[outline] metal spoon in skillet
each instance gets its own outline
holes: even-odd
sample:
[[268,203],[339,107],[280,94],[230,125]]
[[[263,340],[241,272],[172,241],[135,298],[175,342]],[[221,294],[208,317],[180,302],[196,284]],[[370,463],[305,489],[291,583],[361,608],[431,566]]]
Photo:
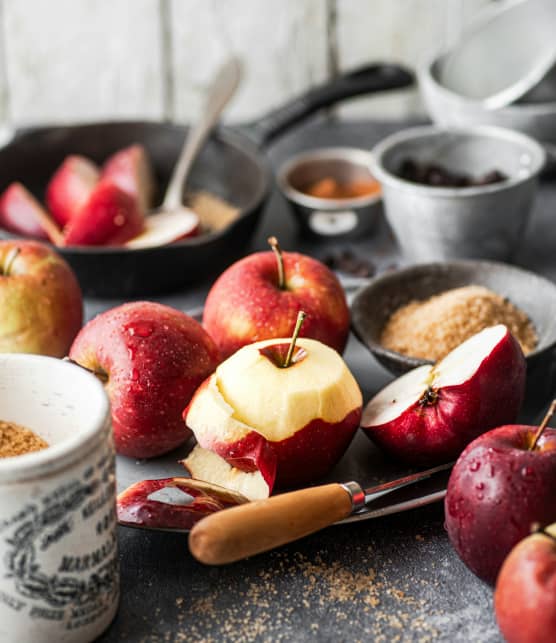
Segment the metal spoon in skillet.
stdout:
[[208,136],[218,121],[223,110],[235,93],[241,78],[241,66],[238,59],[230,58],[219,70],[209,87],[199,121],[188,132],[170,180],[161,207],[145,218],[145,231],[125,244],[126,248],[144,248],[164,245],[188,236],[198,228],[199,219],[196,214],[183,204],[183,194],[186,181],[194,161]]

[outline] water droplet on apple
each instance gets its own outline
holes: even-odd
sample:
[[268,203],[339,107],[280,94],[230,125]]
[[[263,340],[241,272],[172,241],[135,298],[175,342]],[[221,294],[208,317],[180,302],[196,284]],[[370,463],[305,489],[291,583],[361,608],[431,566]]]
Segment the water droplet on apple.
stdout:
[[490,477],[494,477],[495,473],[495,469],[493,465],[491,464],[489,468],[489,475]]
[[535,472],[533,468],[529,466],[523,466],[520,472],[522,477],[529,481],[533,480],[536,476],[535,477]]
[[474,472],[478,471],[481,465],[480,461],[474,460],[470,463],[469,468],[470,472]]
[[139,372],[137,368],[133,368],[132,371],[131,376],[132,374],[132,380],[136,381],[139,380]]
[[478,498],[476,499],[480,501],[484,499],[484,494],[482,492],[478,492],[476,497]]
[[128,327],[128,332],[131,336],[136,335],[142,338],[146,338],[150,336],[153,332],[153,328],[151,324],[144,322],[140,322]]
[[483,490],[485,486],[484,483],[480,482],[476,484],[475,487],[478,490]]

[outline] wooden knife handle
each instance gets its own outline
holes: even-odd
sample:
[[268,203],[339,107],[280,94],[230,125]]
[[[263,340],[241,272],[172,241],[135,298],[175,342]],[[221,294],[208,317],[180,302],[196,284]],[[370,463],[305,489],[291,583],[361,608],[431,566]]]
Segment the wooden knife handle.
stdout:
[[189,547],[192,554],[200,562],[211,565],[220,565],[237,561],[252,555],[263,552],[306,536],[350,515],[352,511],[352,500],[348,491],[338,483],[325,485],[282,494],[264,500],[252,502],[218,512],[205,518],[194,526],[189,535]]

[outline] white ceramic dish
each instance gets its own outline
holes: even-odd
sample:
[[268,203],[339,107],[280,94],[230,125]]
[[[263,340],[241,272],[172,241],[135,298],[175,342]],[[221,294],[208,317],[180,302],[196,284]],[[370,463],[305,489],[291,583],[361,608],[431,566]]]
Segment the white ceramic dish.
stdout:
[[100,382],[80,367],[54,358],[32,355],[0,354],[0,419],[32,429],[50,444],[45,450],[20,456],[0,459],[0,642],[5,643],[85,643],[98,637],[111,622],[117,610],[119,594],[119,577],[115,511],[114,449],[112,440],[108,399]]

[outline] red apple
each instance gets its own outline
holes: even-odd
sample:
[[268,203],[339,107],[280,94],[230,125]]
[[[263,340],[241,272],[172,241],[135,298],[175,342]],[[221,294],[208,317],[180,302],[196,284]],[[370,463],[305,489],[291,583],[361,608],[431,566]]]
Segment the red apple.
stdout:
[[144,147],[138,143],[117,151],[105,163],[102,170],[102,179],[107,178],[130,196],[135,199],[141,212],[146,214],[152,206],[155,187],[155,179],[148,156]]
[[28,190],[20,183],[15,182],[9,185],[0,197],[0,225],[10,231],[27,236],[35,237],[41,239],[48,239],[48,235],[43,228],[37,215],[37,211],[43,210],[42,206]]
[[204,517],[217,511],[247,502],[247,499],[236,493],[201,481],[188,478],[169,478],[154,480],[146,480],[136,483],[118,495],[117,504],[118,521],[123,524],[159,529],[189,529]]
[[529,533],[534,523],[547,524],[556,520],[556,429],[544,429],[549,415],[540,428],[520,425],[501,426],[480,436],[465,449],[455,465],[450,477],[445,502],[446,526],[450,540],[460,557],[474,573],[492,585],[504,560],[514,546]]
[[550,526],[529,536],[516,545],[504,562],[497,579],[494,601],[497,621],[507,643],[554,643],[556,636],[556,522]]
[[64,233],[64,242],[66,246],[81,245],[120,245],[135,237],[142,232],[144,225],[144,218],[137,206],[136,201],[109,180],[102,180],[96,186],[88,199],[79,211],[68,224]]
[[82,297],[78,282],[71,268],[56,252],[44,244],[29,240],[0,241],[0,353],[34,353],[58,357],[65,356],[82,323]]
[[52,177],[47,187],[46,194],[46,204],[56,221],[63,227],[70,221],[88,199],[100,177],[99,169],[93,162],[82,156],[72,155],[67,157]]
[[246,346],[222,363],[196,393],[184,414],[185,421],[196,437],[198,444],[184,463],[193,477],[235,490],[250,499],[267,498],[274,486],[289,486],[303,484],[322,477],[336,464],[348,446],[359,424],[362,404],[361,392],[354,378],[337,352],[318,341],[304,338],[298,340],[290,365],[284,366],[291,343],[289,339],[266,340]]
[[345,347],[349,330],[349,311],[343,289],[332,271],[315,259],[296,253],[280,253],[275,239],[270,238],[276,253],[268,252],[255,253],[235,263],[220,276],[210,290],[204,308],[203,325],[215,340],[223,355],[227,357],[243,346],[259,340],[286,337],[290,334],[299,310],[304,310],[308,315],[302,330],[302,336],[319,340],[341,353]]
[[389,384],[368,403],[363,413],[362,428],[374,442],[395,458],[413,465],[430,466],[455,459],[469,442],[482,433],[501,424],[515,421],[523,400],[525,384],[525,359],[519,345],[504,325],[497,325],[484,330],[464,342],[436,364],[418,367]]
[[91,321],[80,331],[70,350],[71,359],[100,376],[104,381],[111,403],[114,434],[117,451],[124,455],[140,458],[152,457],[170,451],[185,441],[190,435],[181,418],[183,407],[188,403],[199,384],[215,370],[220,358],[217,347],[199,323],[184,313],[164,305],[148,302],[135,302],[122,305],[102,313]]

